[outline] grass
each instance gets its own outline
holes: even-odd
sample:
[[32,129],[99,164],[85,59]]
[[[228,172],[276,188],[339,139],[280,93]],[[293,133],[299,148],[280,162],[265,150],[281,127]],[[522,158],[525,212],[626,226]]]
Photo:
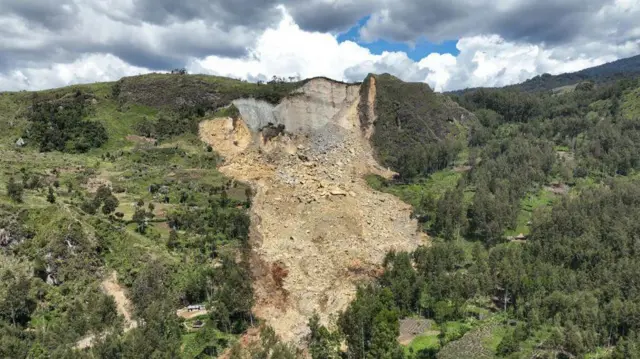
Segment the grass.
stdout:
[[423,350],[438,350],[440,347],[439,332],[435,331],[434,332],[419,336],[413,339],[410,344],[404,347],[405,353],[417,353]]
[[427,178],[418,180],[414,183],[408,184],[400,184],[388,183],[382,178],[376,175],[368,175],[366,179],[369,185],[373,188],[380,191],[392,194],[396,196],[405,202],[414,206],[418,206],[420,199],[425,196],[430,196],[436,200],[442,196],[446,191],[455,188],[462,174],[449,169],[434,173]]
[[516,228],[505,231],[505,236],[516,236],[520,234],[528,235],[531,230],[529,222],[532,220],[534,211],[541,208],[549,207],[558,196],[548,190],[543,188],[536,193],[531,193],[525,196],[526,197],[520,201],[520,211],[518,215]]

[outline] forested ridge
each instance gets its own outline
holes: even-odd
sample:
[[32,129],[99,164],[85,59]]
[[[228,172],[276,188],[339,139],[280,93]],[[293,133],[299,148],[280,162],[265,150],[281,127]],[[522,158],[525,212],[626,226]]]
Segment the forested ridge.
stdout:
[[[474,114],[477,119],[470,123],[465,145],[451,153],[452,160],[445,169],[423,170],[425,161],[415,161],[415,167],[395,166],[401,175],[391,182],[372,176],[369,182],[378,189],[394,193],[414,205],[414,212],[433,243],[412,253],[388,253],[383,275],[374,283],[361,287],[356,299],[337,321],[339,330],[331,334],[323,328],[315,328],[310,340],[314,358],[338,357],[339,349],[331,335],[339,335],[348,343],[347,358],[379,358],[536,357],[559,358],[590,357],[639,358],[638,319],[637,248],[640,184],[637,175],[640,164],[640,113],[638,109],[638,81],[629,79],[602,86],[586,81],[567,93],[527,93],[512,89],[476,90],[452,98]],[[398,340],[401,318],[428,318],[432,328],[403,349]]]

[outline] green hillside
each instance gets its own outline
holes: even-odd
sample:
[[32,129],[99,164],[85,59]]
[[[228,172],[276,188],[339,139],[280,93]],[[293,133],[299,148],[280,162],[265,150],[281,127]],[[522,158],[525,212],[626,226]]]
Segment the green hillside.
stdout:
[[[425,84],[405,83],[389,75],[369,75],[360,89],[365,100],[373,79],[376,83],[375,124],[365,101],[361,101],[360,116],[365,128],[373,123],[372,146],[379,161],[400,174],[392,180],[370,175],[367,179],[373,188],[394,194],[414,207],[413,215],[430,236],[430,245],[409,253],[388,253],[378,279],[359,288],[356,298],[328,329],[311,317],[306,345],[312,358],[401,358],[546,357],[623,358],[638,355],[640,292],[636,280],[638,218],[640,205],[640,82],[631,79],[611,84],[584,84],[559,93],[525,93],[511,88],[475,91],[449,96],[434,93]],[[261,85],[221,77],[153,74],[122,79],[117,82],[73,86],[56,90],[0,94],[0,345],[0,358],[216,358],[258,320],[252,315],[253,293],[249,264],[250,188],[224,177],[216,168],[222,159],[197,138],[197,125],[205,116],[233,111],[225,106],[238,97],[253,97],[276,103],[301,84],[277,80]],[[272,329],[264,328],[255,351],[256,357],[292,358],[299,354],[289,345],[280,343]],[[397,342],[402,317],[429,321],[429,329],[403,346]],[[186,320],[175,311],[189,304],[207,304],[207,311]],[[119,296],[109,295],[104,286],[119,287],[132,302],[124,314]],[[95,338],[91,348],[80,349],[87,338]]]
[[[404,82],[388,74],[382,75],[368,75],[361,88],[362,99],[360,109],[361,119],[365,128],[374,122],[374,130],[371,141],[380,163],[394,169],[405,179],[428,174],[445,168],[453,162],[466,145],[467,128],[474,120],[474,116],[459,106],[446,96],[433,92],[426,83],[410,83]],[[376,88],[375,107],[375,119],[368,119],[367,96],[373,79]]]
[[[253,299],[251,281],[244,253],[248,252],[250,189],[226,178],[215,169],[221,159],[197,138],[197,125],[201,117],[239,97],[253,97],[275,102],[299,84],[279,81],[258,85],[220,77],[158,74],[121,79],[117,82],[83,85],[38,92],[0,93],[0,263],[0,358],[102,358],[115,351],[128,358],[214,356],[226,348],[254,320],[250,311]],[[123,334],[127,324],[112,297],[104,293],[101,283],[113,273],[132,301],[132,319],[146,325]],[[203,329],[193,334],[174,312],[183,305],[211,303]],[[98,338],[91,350],[73,351],[77,342],[91,336]]]
[[[471,91],[451,98],[475,115],[476,121],[472,121],[462,151],[451,149],[443,156],[456,159],[433,171],[420,171],[388,181],[374,176],[367,179],[374,188],[397,195],[414,207],[414,215],[431,236],[431,246],[408,253],[388,253],[384,271],[377,282],[361,288],[356,299],[339,319],[340,332],[347,342],[350,358],[386,357],[427,358],[631,358],[639,355],[638,323],[634,322],[640,302],[636,281],[638,253],[634,248],[640,204],[640,114],[638,110],[640,81],[627,79],[606,85],[583,84],[572,91],[553,93],[526,93],[509,88]],[[402,318],[434,321],[430,329],[403,348],[396,340]],[[407,161],[425,164],[424,156],[418,151],[407,151]],[[405,167],[388,159],[379,147],[381,159],[402,173]],[[398,128],[382,134],[392,137],[402,133]],[[407,132],[403,140],[409,148],[412,139]],[[389,124],[382,113],[380,127]],[[388,155],[403,150],[391,146]],[[418,138],[439,138],[421,133]]]

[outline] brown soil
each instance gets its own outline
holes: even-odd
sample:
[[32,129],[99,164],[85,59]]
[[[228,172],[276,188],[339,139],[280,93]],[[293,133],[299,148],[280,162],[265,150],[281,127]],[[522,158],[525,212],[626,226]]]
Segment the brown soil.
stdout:
[[131,312],[132,304],[126,296],[124,289],[118,284],[116,271],[114,271],[109,277],[102,282],[102,288],[105,292],[107,294],[113,297],[116,303],[118,313],[124,317],[125,321],[125,332],[126,332],[137,327],[137,323],[134,319],[133,321]]
[[[329,316],[345,309],[354,297],[356,284],[377,274],[384,256],[390,250],[412,250],[427,239],[417,232],[417,222],[410,219],[411,207],[393,196],[373,191],[362,177],[372,172],[389,177],[393,173],[383,170],[373,159],[371,147],[361,131],[357,112],[358,96],[342,108],[334,109],[335,117],[330,121],[339,127],[344,138],[339,145],[328,150],[315,151],[308,135],[299,134],[281,135],[264,144],[257,134],[251,134],[240,118],[234,126],[232,120],[223,118],[206,121],[200,125],[201,137],[227,160],[220,170],[227,175],[250,184],[254,190],[251,237],[253,252],[252,267],[256,300],[254,311],[285,340],[300,341],[308,330],[306,323],[316,310],[324,323],[329,323]],[[310,105],[316,106],[325,99],[313,99],[323,93],[308,95]],[[305,85],[313,88],[313,81]]]
[[[102,282],[102,290],[108,295],[112,296],[116,303],[118,313],[124,317],[124,331],[125,333],[137,327],[138,325],[137,321],[132,319],[131,311],[132,304],[126,296],[124,289],[118,284],[115,270],[111,275]],[[94,340],[98,337],[95,335],[88,335],[76,343],[74,348],[80,350],[92,347]],[[97,336],[102,337],[107,336],[107,333],[103,333]]]

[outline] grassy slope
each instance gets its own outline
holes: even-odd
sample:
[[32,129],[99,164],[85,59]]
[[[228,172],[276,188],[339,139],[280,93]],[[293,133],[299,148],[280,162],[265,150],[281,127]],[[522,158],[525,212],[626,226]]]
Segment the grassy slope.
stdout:
[[[87,290],[99,292],[100,275],[115,269],[124,285],[130,284],[131,275],[151,258],[159,258],[177,264],[183,260],[182,255],[169,250],[165,245],[169,228],[162,222],[164,213],[173,207],[184,189],[190,188],[194,204],[205,200],[207,186],[225,186],[229,181],[215,169],[217,154],[206,152],[206,148],[194,135],[187,135],[161,143],[156,149],[151,145],[127,140],[127,136],[135,133],[134,128],[139,121],[172,111],[165,101],[144,103],[147,99],[166,96],[176,96],[176,92],[188,93],[200,91],[202,82],[211,89],[210,94],[221,94],[208,105],[212,109],[235,97],[248,96],[264,97],[279,94],[295,85],[285,84],[275,92],[266,85],[260,86],[235,80],[205,76],[179,76],[178,85],[165,88],[177,78],[169,75],[151,75],[121,80],[127,85],[121,87],[132,92],[113,97],[113,83],[81,85],[35,93],[0,93],[0,182],[2,186],[0,193],[0,205],[6,204],[16,209],[26,209],[38,235],[57,232],[56,226],[68,219],[78,220],[82,224],[90,238],[108,237],[108,249],[101,254],[104,265],[98,273],[83,274],[83,285],[68,283],[63,287],[52,287],[51,294],[56,301],[66,302],[85,297]],[[96,101],[89,119],[103,123],[109,133],[109,141],[101,148],[82,154],[70,154],[57,152],[41,153],[29,143],[23,148],[16,148],[15,142],[24,132],[28,124],[24,115],[35,97],[39,101],[60,99],[78,90],[95,95]],[[96,180],[110,182],[115,187],[122,187],[125,191],[116,195],[120,201],[119,211],[125,212],[125,221],[133,215],[133,203],[141,199],[146,203],[154,202],[156,217],[160,222],[153,226],[146,236],[135,233],[133,225],[123,227],[117,231],[103,231],[111,226],[106,217],[101,214],[90,216],[79,210],[82,199],[91,197],[86,184]],[[10,176],[20,179],[22,167],[29,173],[39,174],[45,180],[45,187],[38,190],[25,190],[24,204],[14,205],[7,196],[3,186]],[[163,204],[147,190],[150,184],[165,184],[169,189],[170,204]],[[31,325],[35,329],[59,319],[57,314],[45,310],[37,312]],[[54,205],[46,201],[47,187],[56,181],[61,185],[53,191],[58,199]],[[229,187],[230,198],[244,199],[244,185]],[[81,333],[70,333],[66,344],[71,345]],[[177,148],[179,153],[165,156],[162,151]],[[193,334],[188,334],[184,343],[192,343]],[[22,253],[31,258],[37,257],[37,253]],[[141,91],[145,94],[140,96],[134,91]],[[107,225],[95,227],[101,223]],[[108,153],[113,156],[103,157]]]

